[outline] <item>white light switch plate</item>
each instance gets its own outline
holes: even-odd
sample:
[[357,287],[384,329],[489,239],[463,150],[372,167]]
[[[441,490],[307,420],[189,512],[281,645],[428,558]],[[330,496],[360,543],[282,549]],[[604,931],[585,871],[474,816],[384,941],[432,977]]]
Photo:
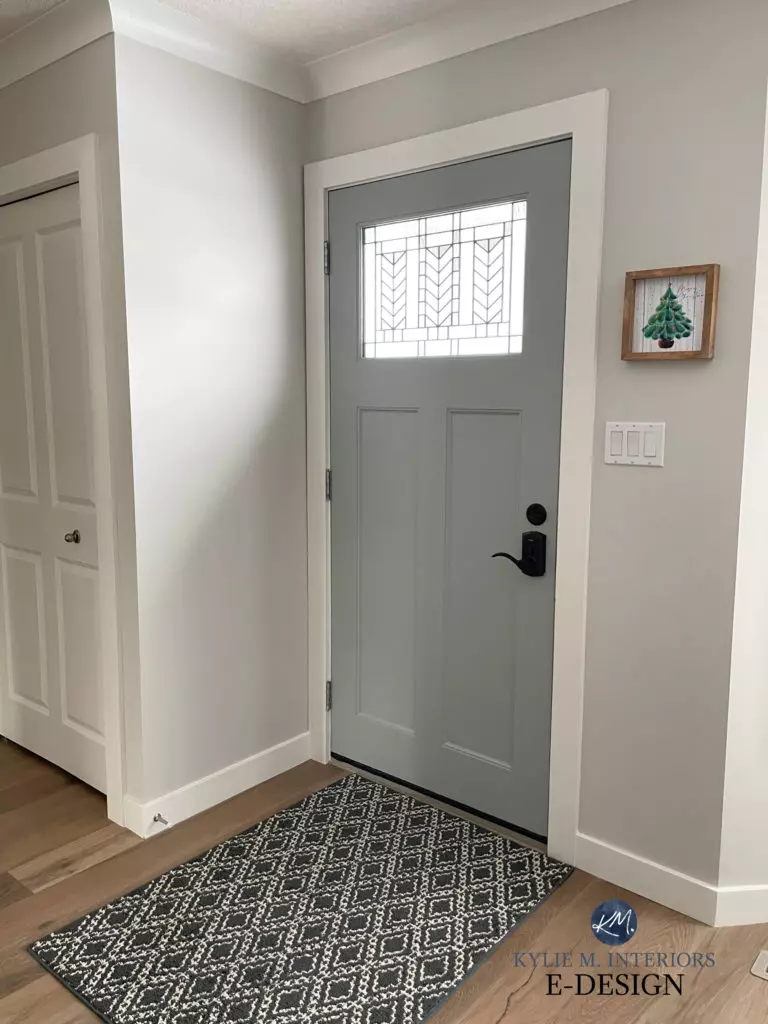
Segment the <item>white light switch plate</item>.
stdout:
[[605,441],[605,463],[616,464],[663,467],[664,463],[665,423],[623,422],[606,422]]

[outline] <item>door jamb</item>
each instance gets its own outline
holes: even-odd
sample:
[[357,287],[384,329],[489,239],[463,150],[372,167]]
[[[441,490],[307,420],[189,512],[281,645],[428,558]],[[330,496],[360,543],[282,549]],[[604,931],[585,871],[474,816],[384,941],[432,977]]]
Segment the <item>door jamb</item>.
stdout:
[[94,471],[97,511],[97,537],[99,556],[99,595],[107,804],[108,817],[121,826],[124,821],[125,770],[124,763],[124,730],[117,583],[117,528],[112,461],[110,455],[110,410],[108,402],[105,303],[103,290],[104,262],[101,185],[96,134],[89,134],[0,168],[0,205],[27,198],[61,185],[78,182],[81,220],[84,307],[89,356],[94,437]]
[[327,283],[323,265],[328,190],[452,163],[564,137],[572,138],[572,159],[559,488],[548,838],[549,855],[574,864],[579,805],[585,658],[589,529],[594,441],[598,312],[601,272],[608,107],[608,90],[600,90],[391,144],[305,165],[305,208],[308,526],[308,695],[312,758],[324,763],[330,758],[330,728],[325,696],[330,667],[330,515],[325,493],[325,470],[330,465]]

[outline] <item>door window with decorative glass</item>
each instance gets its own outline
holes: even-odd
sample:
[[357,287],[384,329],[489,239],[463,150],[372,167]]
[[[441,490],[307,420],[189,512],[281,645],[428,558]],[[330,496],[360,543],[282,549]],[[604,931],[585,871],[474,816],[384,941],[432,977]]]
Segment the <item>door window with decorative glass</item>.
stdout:
[[527,202],[523,200],[448,212],[411,220],[375,224],[363,228],[362,291],[362,353],[365,358],[407,358],[506,355],[522,352]]

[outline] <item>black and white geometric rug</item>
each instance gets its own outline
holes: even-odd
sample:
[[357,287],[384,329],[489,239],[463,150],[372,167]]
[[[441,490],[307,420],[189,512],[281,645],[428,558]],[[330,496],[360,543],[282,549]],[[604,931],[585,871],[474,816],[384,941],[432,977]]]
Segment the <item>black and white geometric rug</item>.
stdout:
[[350,775],[63,929],[41,939],[29,947],[33,956],[108,1024],[422,1024],[489,952],[569,876],[571,868],[470,822],[355,775]]

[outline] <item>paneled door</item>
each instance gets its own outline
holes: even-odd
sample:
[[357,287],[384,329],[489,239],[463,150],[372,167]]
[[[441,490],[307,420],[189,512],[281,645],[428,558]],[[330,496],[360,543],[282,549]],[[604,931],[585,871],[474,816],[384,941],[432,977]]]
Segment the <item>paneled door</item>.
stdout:
[[105,791],[105,761],[100,664],[97,526],[89,358],[83,311],[83,287],[78,187],[74,185],[0,208],[0,734],[46,758],[100,790]]
[[332,191],[329,196],[330,283],[331,579],[332,753],[541,837],[547,831],[557,510],[571,143],[564,141]]

